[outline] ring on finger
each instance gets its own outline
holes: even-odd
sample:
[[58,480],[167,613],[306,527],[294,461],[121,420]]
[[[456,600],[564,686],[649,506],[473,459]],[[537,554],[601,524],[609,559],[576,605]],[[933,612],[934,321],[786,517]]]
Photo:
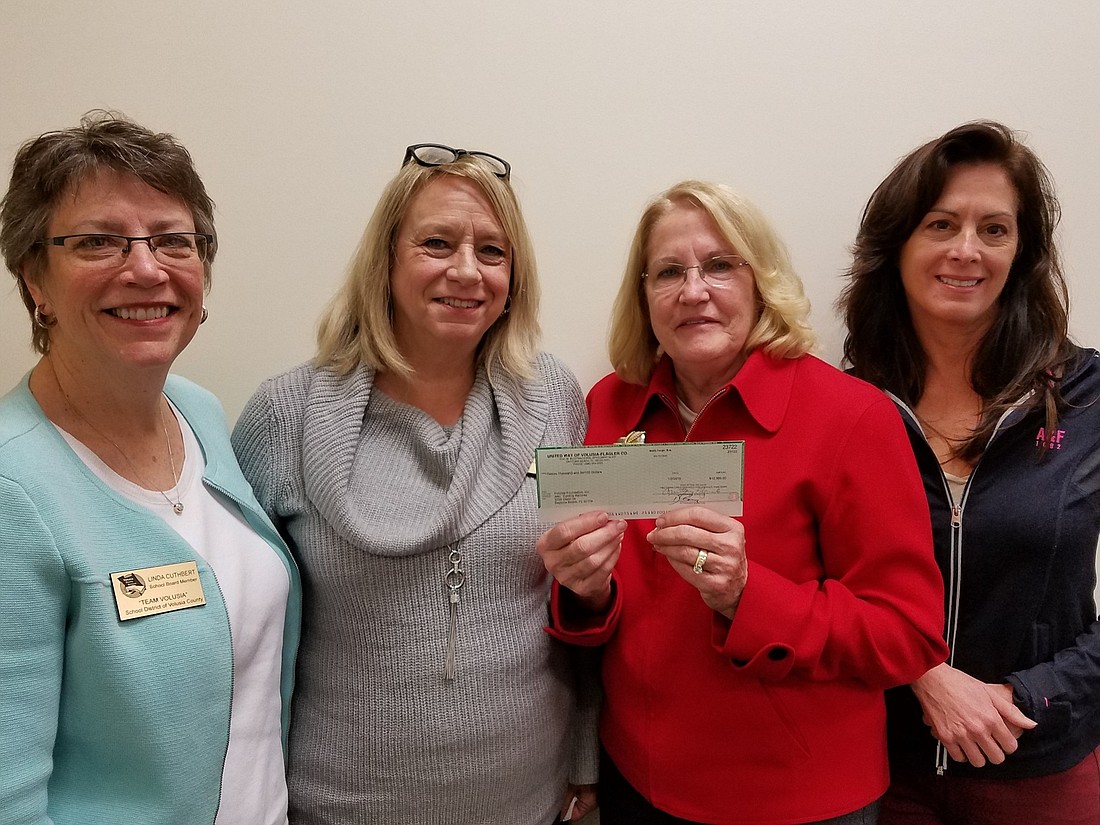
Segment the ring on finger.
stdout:
[[709,555],[707,551],[703,550],[699,550],[699,551],[692,569],[694,574],[702,574],[704,571],[704,566]]

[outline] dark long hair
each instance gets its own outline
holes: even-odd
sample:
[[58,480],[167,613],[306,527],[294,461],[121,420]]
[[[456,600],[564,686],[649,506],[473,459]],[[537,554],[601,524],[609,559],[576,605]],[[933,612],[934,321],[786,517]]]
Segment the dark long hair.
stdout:
[[924,392],[926,358],[913,327],[899,271],[900,250],[943,191],[950,172],[959,165],[993,162],[1004,169],[1018,193],[1019,246],[1001,296],[995,321],[978,346],[971,369],[970,382],[983,401],[982,418],[974,434],[957,453],[969,461],[981,454],[1002,413],[1030,391],[1034,391],[1027,404],[1044,408],[1048,433],[1055,428],[1061,404],[1059,381],[1074,350],[1068,336],[1068,294],[1053,234],[1061,215],[1050,174],[1035,154],[1001,123],[980,121],[959,126],[904,157],[873,193],[864,210],[845,287],[836,303],[848,324],[843,357],[856,375],[893,393],[913,407]]

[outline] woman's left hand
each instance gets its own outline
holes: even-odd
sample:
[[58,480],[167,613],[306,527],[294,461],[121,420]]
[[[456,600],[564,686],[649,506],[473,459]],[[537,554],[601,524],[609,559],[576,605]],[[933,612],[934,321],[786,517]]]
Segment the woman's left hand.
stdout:
[[648,534],[647,539],[657,551],[666,557],[677,572],[700,592],[704,602],[712,609],[732,620],[747,582],[748,569],[745,554],[744,529],[740,522],[700,506],[687,506],[669,511],[657,518],[655,529]]
[[985,683],[943,662],[931,669],[910,685],[921,705],[925,723],[929,725],[933,734],[945,747],[950,757],[957,762],[968,762],[975,767],[981,768],[987,763],[1000,764],[1018,748],[1017,740],[1024,731],[1035,727],[1036,723],[1013,704],[1011,685]]

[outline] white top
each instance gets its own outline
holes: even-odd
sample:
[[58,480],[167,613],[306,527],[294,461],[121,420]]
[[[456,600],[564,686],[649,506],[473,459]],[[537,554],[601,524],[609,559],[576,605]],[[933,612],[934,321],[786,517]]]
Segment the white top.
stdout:
[[689,431],[698,417],[699,413],[693,410],[677,395],[677,402],[678,414],[685,430],[685,432]]
[[952,498],[952,504],[956,506],[960,504],[965,485],[970,475],[961,476],[945,472],[944,473]]
[[[220,588],[229,618],[233,659],[233,689],[228,750],[223,768],[221,801],[214,825],[287,825],[287,794],[281,736],[281,655],[289,582],[286,568],[267,543],[250,528],[234,502],[202,484],[205,463],[200,445],[184,418],[172,407],[184,439],[185,455],[177,489],[166,492],[172,504],[158,491],[149,491],[117,474],[83,444],[58,427],[74,451],[100,479],[119,494],[155,513],[179,534],[212,568]],[[171,506],[178,498],[185,508],[177,515]]]

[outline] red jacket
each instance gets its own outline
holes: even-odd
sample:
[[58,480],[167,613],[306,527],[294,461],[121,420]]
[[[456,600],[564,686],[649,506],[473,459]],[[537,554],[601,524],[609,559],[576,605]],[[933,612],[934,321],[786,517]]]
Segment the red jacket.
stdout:
[[604,644],[603,679],[606,695],[601,721],[602,743],[627,780],[655,806],[681,818],[709,823],[795,823],[829,818],[856,810],[879,797],[888,785],[883,690],[915,679],[948,655],[942,637],[943,584],[933,556],[928,508],[909,442],[894,405],[884,394],[810,356],[785,361],[755,351],[732,381],[708,403],[686,437],[677,413],[673,372],[667,357],[659,364],[648,387],[626,384],[612,374],[590,391],[588,444],[608,444],[634,430],[645,430],[647,442],[745,440],[744,524],[749,574],[733,623],[706,607],[701,598],[645,540],[653,521],[630,521],[615,574],[615,599],[606,619],[581,629],[563,623],[558,588],[552,593],[550,633],[574,644]]

